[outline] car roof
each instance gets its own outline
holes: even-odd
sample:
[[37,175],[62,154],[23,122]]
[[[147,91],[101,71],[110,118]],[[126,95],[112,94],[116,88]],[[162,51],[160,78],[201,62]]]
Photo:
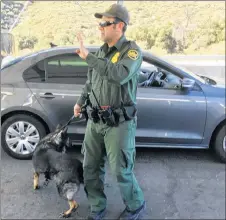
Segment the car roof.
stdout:
[[[47,54],[50,56],[59,55],[67,53],[75,53],[75,50],[80,48],[77,46],[58,46],[50,48],[40,50],[29,54],[23,55],[25,56],[20,56],[14,59],[20,61],[28,58],[40,55],[41,56]],[[169,63],[164,61],[164,59],[158,57],[149,52],[142,50],[143,58],[144,61],[151,61],[155,63],[160,63],[169,64]],[[99,46],[87,46],[86,48],[91,52],[96,52],[99,48]],[[170,65],[171,67],[171,64]]]
[[[76,52],[74,51],[80,47],[76,46],[78,47],[74,46],[57,46],[55,47],[44,49],[41,50],[30,54],[29,56],[33,56],[35,55],[47,53],[52,54],[56,54],[58,51],[61,55],[61,53],[71,53]],[[93,52],[97,51],[99,47],[97,46],[88,46],[87,49],[88,49],[92,52]]]
[[[75,50],[80,48],[77,46],[56,46],[50,48],[44,49],[28,54],[24,56],[17,57],[14,61],[11,61],[14,63],[34,57],[39,56],[45,58],[43,57],[48,57],[55,56],[67,53],[70,54],[76,53],[75,52]],[[164,68],[169,71],[172,71],[178,74],[179,76],[183,72],[184,75],[187,75],[188,73],[189,72],[185,72],[183,69],[179,68],[167,60],[166,60],[155,55],[147,51],[143,50],[142,49],[143,61],[150,62],[154,65]],[[87,49],[91,52],[95,52],[101,47],[99,46],[86,46]],[[0,69],[7,67],[7,65],[3,67]]]
[[[17,58],[22,59],[29,58],[29,57],[43,54],[48,53],[51,55],[52,54],[57,54],[59,52],[60,54],[67,53],[71,53],[75,52],[76,49],[80,49],[79,48],[78,46],[55,46],[57,47],[48,48],[44,49],[34,52],[27,54],[26,55],[17,57]],[[145,58],[147,56],[153,60],[156,60],[161,61],[162,59],[144,50],[142,50],[142,52]],[[91,51],[92,52],[96,52],[99,48],[99,46],[87,46],[87,49]]]
[[[51,56],[59,55],[67,53],[75,53],[75,50],[80,48],[77,46],[57,46],[50,48],[41,50],[34,54],[29,55],[31,56],[40,55],[40,56],[44,55],[48,53],[48,57]],[[146,61],[150,61],[154,64],[160,64],[160,66],[171,67],[171,68],[174,67],[173,65],[163,59],[158,57],[147,51],[143,50],[142,49],[143,60]],[[87,49],[91,52],[95,52],[101,47],[97,46],[86,46]]]

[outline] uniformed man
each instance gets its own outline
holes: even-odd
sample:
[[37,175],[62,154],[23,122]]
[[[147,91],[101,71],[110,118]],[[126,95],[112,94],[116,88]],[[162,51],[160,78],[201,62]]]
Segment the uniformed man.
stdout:
[[145,207],[145,203],[143,193],[133,173],[135,154],[136,107],[136,95],[139,69],[142,62],[142,56],[140,48],[133,42],[127,40],[124,35],[129,21],[129,14],[127,10],[124,6],[118,4],[114,4],[103,13],[96,13],[95,17],[101,19],[99,26],[101,37],[104,43],[100,48],[95,55],[91,53],[84,47],[83,40],[81,35],[77,35],[80,47],[76,52],[81,58],[85,59],[89,67],[88,78],[82,93],[74,108],[74,116],[79,116],[81,112],[81,107],[85,102],[89,93],[90,106],[89,117],[87,124],[83,146],[84,162],[84,186],[91,208],[91,212],[88,219],[101,219],[105,216],[106,210],[106,196],[104,192],[105,159],[107,156],[112,173],[116,176],[123,201],[126,207],[118,219],[137,219],[143,211]]

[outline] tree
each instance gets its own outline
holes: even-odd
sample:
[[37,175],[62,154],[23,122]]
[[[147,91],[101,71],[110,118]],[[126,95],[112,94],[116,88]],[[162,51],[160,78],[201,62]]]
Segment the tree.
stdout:
[[20,50],[28,48],[29,49],[33,49],[35,45],[38,41],[38,39],[34,36],[23,36],[19,38],[19,48]]
[[173,27],[172,23],[169,23],[165,25],[161,27],[160,26],[158,33],[155,45],[161,48],[166,49],[168,53],[172,53],[176,51],[177,43],[172,33],[173,33]]

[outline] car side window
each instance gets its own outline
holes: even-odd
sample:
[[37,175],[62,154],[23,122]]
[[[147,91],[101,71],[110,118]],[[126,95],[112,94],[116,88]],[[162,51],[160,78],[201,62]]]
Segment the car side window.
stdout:
[[151,88],[170,89],[179,89],[181,86],[181,78],[180,78],[174,74],[163,69],[157,67],[153,65],[142,65],[141,69],[140,70],[138,81],[138,87]]
[[85,60],[81,59],[78,55],[74,54],[69,54],[67,55],[62,55],[49,58],[46,61],[46,65],[47,83],[71,84],[79,84],[84,85],[87,79],[88,65]]
[[23,76],[24,80],[27,82],[31,82],[40,83],[45,81],[45,75],[44,60],[43,60],[39,62],[35,65],[31,67],[24,71]]

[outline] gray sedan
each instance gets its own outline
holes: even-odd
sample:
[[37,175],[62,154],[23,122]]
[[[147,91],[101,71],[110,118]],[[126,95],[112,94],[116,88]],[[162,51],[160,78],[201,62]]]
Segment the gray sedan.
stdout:
[[[136,147],[145,147],[184,148],[212,148],[221,161],[226,161],[226,139],[225,131],[226,127],[225,106],[225,85],[222,85],[211,79],[203,76],[199,76],[186,70],[180,68],[147,52],[143,51],[143,63],[140,70],[137,94],[138,120],[136,136]],[[76,47],[54,47],[8,61],[1,68],[1,122],[2,126],[1,137],[1,143],[4,150],[14,158],[23,159],[30,159],[39,140],[54,129],[59,124],[64,124],[73,116],[73,107],[81,93],[87,77],[87,63],[74,53]],[[84,118],[74,120],[67,130],[74,145],[81,145],[84,137],[86,122]],[[97,49],[96,47],[89,47],[90,52],[95,53]]]

